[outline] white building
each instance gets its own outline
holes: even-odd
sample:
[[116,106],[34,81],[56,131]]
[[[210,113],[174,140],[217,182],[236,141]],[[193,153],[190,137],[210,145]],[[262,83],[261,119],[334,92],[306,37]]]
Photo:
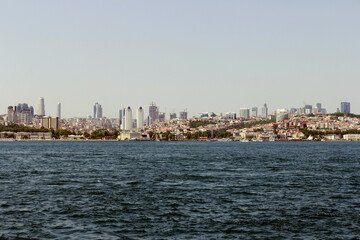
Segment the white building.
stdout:
[[289,115],[286,109],[277,109],[276,112],[276,122],[280,122],[285,120],[288,119],[289,119]]
[[240,108],[239,117],[242,118],[246,119],[250,118],[250,109],[248,108]]
[[61,118],[61,103],[58,103],[57,106],[57,116],[60,120]]
[[45,109],[44,98],[42,97],[41,96],[39,100],[40,100],[38,108],[38,115],[41,116],[45,116]]
[[142,128],[144,123],[144,112],[142,107],[140,106],[137,111],[137,128]]
[[130,106],[126,108],[125,113],[125,126],[124,130],[131,130],[132,128],[132,111],[130,107]]

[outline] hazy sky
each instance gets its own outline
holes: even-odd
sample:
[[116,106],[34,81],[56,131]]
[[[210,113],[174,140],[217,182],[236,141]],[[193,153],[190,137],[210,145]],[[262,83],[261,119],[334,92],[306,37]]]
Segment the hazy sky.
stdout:
[[140,105],[147,109],[152,100],[160,107],[160,111],[179,111],[186,108],[191,116],[206,111],[220,112],[237,111],[242,107],[262,106],[265,101],[270,109],[299,107],[306,103],[314,105],[320,101],[329,112],[335,111],[342,101],[351,101],[351,112],[360,113],[360,1],[311,0],[307,1],[255,1],[184,0],[180,1],[93,1],[89,0],[63,1],[8,0],[0,2],[0,113],[6,113],[8,106],[24,102],[33,105],[37,111],[39,97],[45,97],[46,115],[56,115],[56,102],[62,102],[62,117],[85,116],[92,113],[94,102],[102,103],[104,116],[117,118],[119,108],[129,106],[135,109]]

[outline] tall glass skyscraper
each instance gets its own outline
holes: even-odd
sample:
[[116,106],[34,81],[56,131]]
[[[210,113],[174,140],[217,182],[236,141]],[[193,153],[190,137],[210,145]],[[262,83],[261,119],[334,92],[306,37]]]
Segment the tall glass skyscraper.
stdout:
[[350,102],[341,102],[341,113],[350,113]]

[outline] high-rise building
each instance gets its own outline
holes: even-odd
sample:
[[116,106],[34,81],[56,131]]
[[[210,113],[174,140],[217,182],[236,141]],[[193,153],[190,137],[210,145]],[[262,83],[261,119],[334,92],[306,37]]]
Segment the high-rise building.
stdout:
[[256,107],[252,107],[251,114],[252,117],[257,117],[258,115],[258,108]]
[[277,109],[276,112],[276,122],[280,122],[285,120],[288,119],[289,119],[289,115],[286,109]]
[[251,118],[250,117],[250,109],[248,108],[240,108],[239,117],[245,119]]
[[96,102],[93,108],[94,110],[94,115],[93,113],[94,118],[98,118],[96,119],[102,118],[102,106],[97,102]]
[[226,118],[229,119],[236,119],[236,113],[234,112],[227,112],[225,115]]
[[8,122],[13,123],[17,123],[17,117],[16,110],[16,106],[9,106],[8,109]]
[[304,106],[305,114],[309,114],[313,113],[312,106],[313,105],[306,105]]
[[137,111],[137,128],[142,128],[144,123],[144,112],[142,107],[140,106]]
[[132,128],[132,111],[130,107],[131,106],[128,106],[125,111],[125,129],[123,130],[131,130]]
[[40,119],[40,123],[41,127],[45,127],[44,128],[57,130],[59,127],[59,118],[57,117],[53,118],[51,117],[45,116]]
[[265,103],[262,108],[262,117],[265,117],[265,119],[268,115],[268,108],[266,103]]
[[165,113],[161,113],[163,112],[159,113],[158,118],[159,118],[159,122],[164,122],[165,120]]
[[57,116],[60,120],[61,118],[61,103],[58,103],[57,106]]
[[170,113],[170,120],[177,118],[176,117],[176,113]]
[[42,97],[40,97],[39,102],[40,100],[38,108],[38,115],[41,116],[45,116],[45,109],[44,98]]
[[31,111],[28,107],[28,109],[23,109],[19,111],[15,111],[17,112],[17,122],[20,123],[24,124],[28,124],[32,123],[33,116]]
[[119,128],[122,129],[121,127],[122,123],[122,117],[123,109],[120,109],[119,112]]
[[341,113],[351,113],[350,110],[350,102],[341,102]]
[[149,106],[149,115],[153,123],[154,122],[157,120],[158,120],[158,116],[159,112],[158,108],[154,102],[152,102]]
[[151,118],[149,115],[146,119],[146,126],[150,126],[152,123]]
[[187,117],[188,114],[186,110],[185,110],[181,112],[180,112],[179,116],[180,114],[180,119],[186,120],[188,116]]

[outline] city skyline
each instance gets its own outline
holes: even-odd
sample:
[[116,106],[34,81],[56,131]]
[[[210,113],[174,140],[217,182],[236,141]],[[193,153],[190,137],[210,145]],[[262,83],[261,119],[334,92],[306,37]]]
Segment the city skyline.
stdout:
[[[171,114],[178,115],[180,119],[182,112],[186,112],[187,118],[197,117],[202,115],[205,113],[212,113],[225,115],[230,114],[241,117],[247,116],[244,118],[261,116],[265,117],[269,114],[275,114],[276,111],[280,109],[285,109],[291,114],[297,113],[300,114],[321,113],[323,114],[339,112],[346,113],[352,113],[356,114],[356,112],[350,111],[350,102],[340,102],[339,105],[335,111],[328,111],[322,103],[310,104],[306,104],[302,106],[293,106],[290,108],[277,107],[269,108],[267,103],[263,103],[260,107],[256,106],[248,107],[240,107],[236,110],[224,112],[206,111],[192,115],[185,109],[177,111],[174,108],[170,111],[160,111],[160,107],[154,102],[151,102],[147,111],[142,108],[142,106],[137,106],[141,108],[143,121],[146,121],[145,116],[149,116],[153,120],[165,119],[167,120],[171,119]],[[113,117],[103,115],[103,110],[102,105],[97,102],[92,106],[93,113],[85,116],[81,116],[63,117],[66,118],[83,118],[89,116],[93,118],[118,118],[122,123],[126,108],[119,108],[117,112],[117,116]],[[33,112],[36,110],[36,115],[43,116],[52,116],[61,118],[62,114],[62,106],[59,101],[56,105],[56,114],[45,114],[45,109],[46,101],[43,97],[39,97],[39,104],[37,109],[35,109],[31,106]],[[17,106],[18,108],[23,105],[28,107],[28,103],[19,103]],[[135,111],[135,115],[130,119],[137,119],[137,111]],[[9,108],[17,105],[16,104],[8,106]],[[343,109],[346,104],[346,110]],[[247,113],[243,113],[245,109]]]
[[46,99],[46,114],[56,116],[56,103],[61,102],[63,118],[92,116],[91,103],[100,102],[104,109],[104,116],[116,118],[120,107],[133,106],[134,111],[139,105],[144,107],[153,101],[159,104],[161,112],[170,113],[174,108],[177,113],[187,108],[190,116],[209,111],[218,112],[232,112],[244,107],[250,108],[257,106],[259,110],[265,101],[272,112],[278,108],[289,108],[322,102],[329,112],[335,112],[341,102],[351,102],[353,113],[360,113],[359,97],[356,90],[360,87],[360,71],[357,65],[360,59],[360,33],[355,30],[360,19],[358,12],[359,1],[338,2],[321,0],[300,2],[276,1],[272,2],[242,1],[217,2],[219,1],[176,2],[156,1],[116,2],[80,1],[75,2],[47,1],[27,2],[5,1],[0,10],[0,36],[2,40],[0,61],[3,67],[0,76],[3,93],[0,98],[0,110],[23,101],[37,107],[39,95]]

